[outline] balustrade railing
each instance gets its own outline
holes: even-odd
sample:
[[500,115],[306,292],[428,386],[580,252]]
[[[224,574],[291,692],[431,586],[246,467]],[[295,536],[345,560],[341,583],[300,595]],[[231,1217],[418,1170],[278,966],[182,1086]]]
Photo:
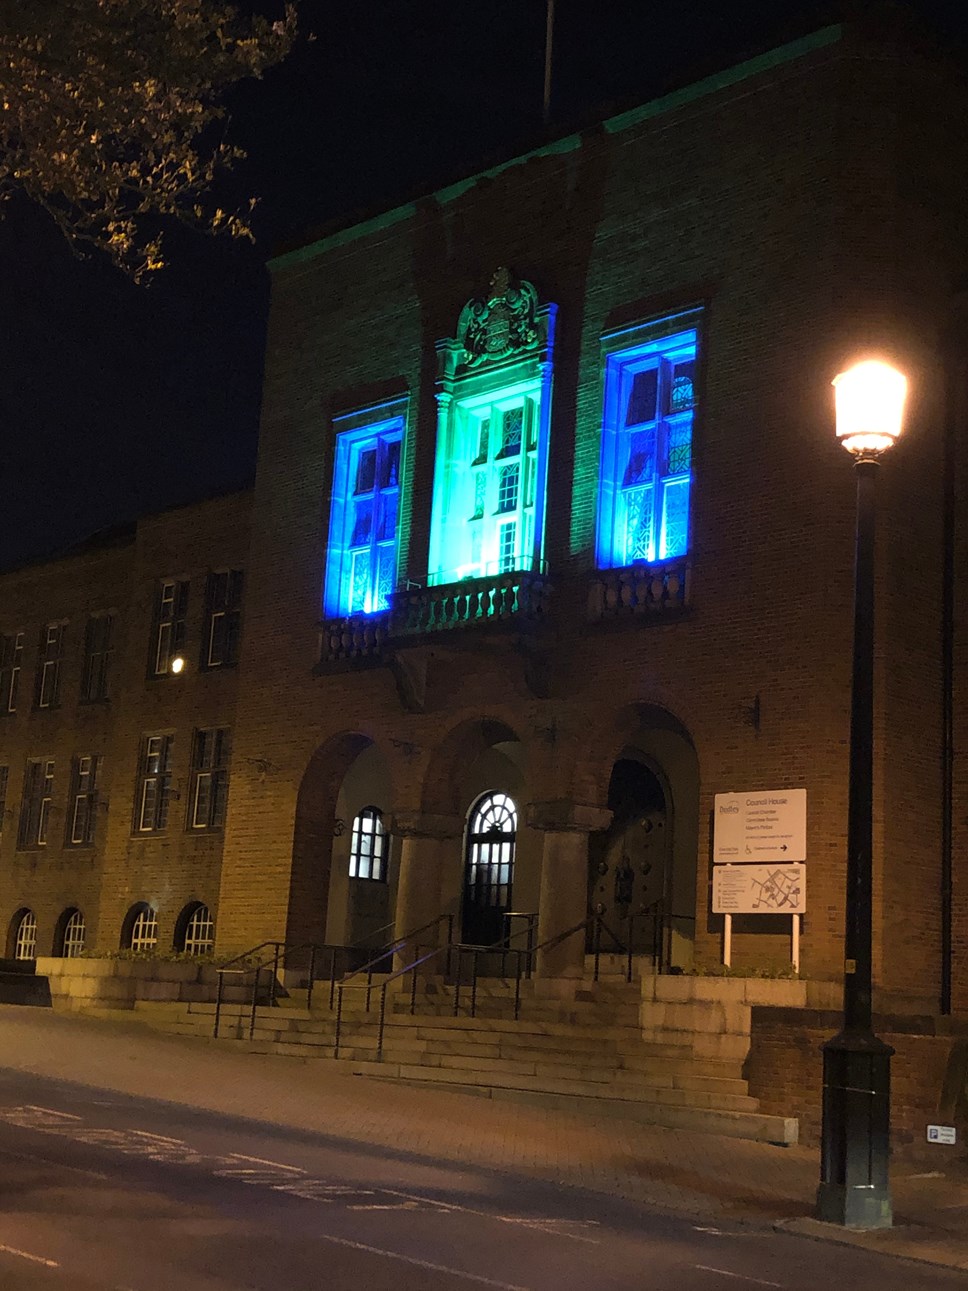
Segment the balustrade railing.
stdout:
[[320,663],[326,663],[379,658],[387,644],[396,638],[416,636],[512,620],[533,623],[546,619],[550,614],[551,588],[546,575],[528,571],[514,571],[437,586],[413,587],[390,595],[388,609],[377,614],[350,616],[325,622],[320,627]]
[[689,581],[689,569],[683,561],[654,567],[637,566],[621,569],[598,571],[590,587],[588,602],[588,618],[594,620],[656,614],[681,609],[688,603]]

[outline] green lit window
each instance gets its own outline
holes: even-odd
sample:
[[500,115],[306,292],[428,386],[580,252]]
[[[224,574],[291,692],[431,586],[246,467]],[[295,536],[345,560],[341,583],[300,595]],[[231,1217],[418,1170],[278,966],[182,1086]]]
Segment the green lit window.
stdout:
[[539,456],[540,396],[536,382],[457,403],[450,418],[451,449],[442,479],[434,487],[443,493],[434,528],[439,567],[430,572],[431,582],[444,583],[535,567],[535,485]]
[[403,423],[402,416],[387,420],[376,420],[338,431],[324,601],[328,618],[378,612],[387,609],[397,579],[397,544]]

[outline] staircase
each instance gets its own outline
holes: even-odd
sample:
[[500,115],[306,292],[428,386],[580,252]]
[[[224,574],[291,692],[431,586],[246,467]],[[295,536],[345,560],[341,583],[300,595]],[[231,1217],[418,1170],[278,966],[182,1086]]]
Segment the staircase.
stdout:
[[[692,1036],[685,1032],[643,1038],[643,983],[607,975],[595,984],[589,979],[565,999],[546,993],[550,984],[537,980],[523,982],[519,1020],[513,1018],[514,983],[490,977],[478,980],[476,1016],[469,1017],[469,994],[461,999],[461,1016],[453,1016],[453,989],[439,978],[421,980],[415,1015],[410,1014],[410,985],[395,981],[389,985],[382,1059],[376,1053],[381,977],[375,977],[371,1013],[365,1011],[362,991],[345,993],[338,1062],[356,1075],[649,1123],[780,1143],[796,1142],[797,1120],[761,1114],[742,1074],[742,1056],[736,1051],[697,1056]],[[247,1004],[222,1002],[220,1040],[248,1052],[283,1054],[334,1061],[335,1018],[318,992],[311,1013],[305,1006],[305,992],[297,990],[258,1010],[250,1038],[251,1009]],[[142,1001],[124,1013],[171,1032],[212,1037],[215,1005],[208,1003],[154,1005]]]

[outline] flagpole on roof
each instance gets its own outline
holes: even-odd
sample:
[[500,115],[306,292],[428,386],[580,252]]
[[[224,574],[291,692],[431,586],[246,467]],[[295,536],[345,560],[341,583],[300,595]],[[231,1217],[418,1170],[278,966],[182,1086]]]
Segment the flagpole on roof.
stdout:
[[551,109],[551,94],[552,60],[555,0],[547,0],[546,36],[543,105],[543,120],[546,125],[550,123]]

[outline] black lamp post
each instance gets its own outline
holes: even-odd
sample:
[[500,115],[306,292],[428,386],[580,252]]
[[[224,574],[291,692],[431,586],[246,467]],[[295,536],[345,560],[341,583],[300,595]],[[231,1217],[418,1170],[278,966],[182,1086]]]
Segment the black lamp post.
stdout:
[[820,1219],[854,1228],[881,1228],[893,1224],[888,1175],[890,1144],[890,1059],[894,1051],[874,1034],[872,1024],[872,810],[875,484],[879,457],[900,435],[907,381],[904,376],[882,362],[865,361],[835,378],[838,436],[855,458],[857,478],[857,510],[854,626],[849,778],[843,1027],[824,1047],[821,1174],[816,1207]]

